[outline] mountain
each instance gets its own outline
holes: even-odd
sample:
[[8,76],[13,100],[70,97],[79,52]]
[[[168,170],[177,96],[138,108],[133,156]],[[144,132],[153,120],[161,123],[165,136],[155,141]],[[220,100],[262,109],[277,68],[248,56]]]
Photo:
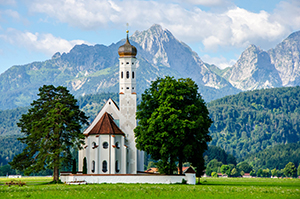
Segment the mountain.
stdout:
[[[41,62],[34,62],[29,64],[11,67],[7,71],[0,75],[0,90],[2,94],[0,97],[0,109],[8,109],[20,106],[26,106],[35,99],[39,87],[45,84],[61,85],[66,86],[76,97],[101,92],[118,92],[118,47],[124,44],[125,40],[122,40],[109,46],[100,45],[90,46],[84,44],[76,46],[67,53],[55,53],[51,59]],[[191,50],[187,45],[179,41],[167,30],[163,30],[161,26],[157,25],[153,25],[150,29],[141,32],[137,31],[130,37],[130,41],[138,49],[137,62],[137,71],[138,93],[141,94],[150,84],[157,76],[162,77],[168,75],[176,77],[191,77],[199,86],[199,90],[203,95],[205,100],[208,101],[219,98],[228,94],[234,94],[240,91],[232,86],[230,83],[210,70],[203,62],[196,53]]]
[[300,31],[298,31],[293,33],[280,43],[273,49],[266,51],[261,50],[260,48],[254,45],[250,45],[241,55],[235,64],[230,68],[225,71],[221,71],[220,76],[224,77],[228,81],[235,87],[244,91],[249,90],[265,88],[271,88],[285,86],[295,86],[300,85]]
[[[217,66],[204,63],[196,53],[192,51],[190,47],[175,38],[170,31],[164,29],[159,25],[153,25],[148,30],[142,31],[136,31],[130,38],[130,42],[138,49],[137,62],[137,80],[138,84],[137,93],[142,94],[145,89],[149,87],[150,83],[158,77],[162,77],[168,75],[177,78],[184,77],[182,78],[190,77],[199,85],[199,91],[207,102],[229,95],[233,95],[242,91],[265,88],[300,85],[300,31],[291,34],[289,37],[272,49],[265,51],[254,45],[250,45],[241,55],[237,61],[232,67],[221,70]],[[119,47],[124,44],[125,39],[107,46],[98,44],[93,46],[89,46],[84,44],[75,46],[67,53],[55,53],[51,59],[41,62],[34,62],[29,64],[12,67],[0,75],[0,109],[9,109],[24,106],[28,106],[36,96],[39,87],[45,84],[61,85],[66,86],[77,97],[102,92],[118,92],[118,56],[117,51]]]
[[272,65],[273,63],[275,67],[279,72],[280,77],[282,80],[282,85],[285,86],[291,86],[300,85],[300,31],[292,33],[289,37],[284,40],[284,41],[277,45],[274,49],[271,49],[267,52],[270,54]]
[[221,75],[230,82],[234,86],[239,89],[244,90],[251,90],[265,88],[269,88],[278,87],[282,86],[282,82],[278,73],[275,67],[271,62],[269,54],[254,45],[250,45],[241,55],[236,64]]
[[285,87],[268,89],[264,89],[244,92],[212,101],[207,104],[211,119],[214,121],[210,129],[210,134],[212,137],[211,145],[219,146],[227,152],[232,154],[238,158],[242,158],[251,153],[256,153],[262,150],[270,148],[279,144],[300,143],[300,87]]

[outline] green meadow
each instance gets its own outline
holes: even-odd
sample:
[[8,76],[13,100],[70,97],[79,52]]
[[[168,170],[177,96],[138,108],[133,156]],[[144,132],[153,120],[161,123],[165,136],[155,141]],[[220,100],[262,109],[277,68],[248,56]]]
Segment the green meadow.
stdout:
[[159,184],[155,185],[151,184],[100,184],[78,185],[54,184],[49,184],[52,178],[45,178],[41,177],[37,178],[32,177],[28,178],[15,179],[14,181],[18,182],[20,180],[27,184],[21,187],[16,185],[8,186],[4,184],[12,179],[4,178],[0,178],[0,198],[36,198],[40,199],[61,198],[142,198],[218,198],[287,198],[300,198],[300,179],[282,179],[260,178],[252,178],[248,179],[242,178],[201,178],[201,185],[193,185],[173,184],[169,185]]

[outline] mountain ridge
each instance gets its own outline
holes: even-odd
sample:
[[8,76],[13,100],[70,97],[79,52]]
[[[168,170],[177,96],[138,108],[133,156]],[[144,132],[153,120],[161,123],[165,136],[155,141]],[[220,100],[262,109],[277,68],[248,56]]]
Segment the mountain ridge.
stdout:
[[[300,84],[300,31],[293,33],[286,39],[274,48],[268,51],[264,51],[254,45],[249,46],[242,54],[234,66],[226,70],[218,70],[212,65],[203,62],[199,56],[185,43],[176,39],[169,30],[163,28],[159,25],[155,24],[147,30],[141,31],[135,31],[130,38],[130,42],[138,49],[137,60],[137,70],[138,94],[142,94],[145,89],[149,87],[150,83],[158,77],[162,77],[168,75],[177,78],[191,78],[199,85],[199,91],[207,102],[224,96],[238,93],[242,91],[264,88],[280,87],[290,85],[295,86]],[[40,62],[33,62],[25,65],[13,66],[0,75],[0,90],[2,94],[0,97],[0,109],[9,109],[29,105],[32,100],[36,99],[38,88],[45,84],[62,85],[67,87],[76,97],[101,92],[118,92],[118,58],[117,49],[126,41],[123,39],[108,46],[100,44],[92,46],[84,44],[75,46],[67,53],[55,53],[51,59]],[[292,56],[288,54],[292,51]],[[288,71],[283,71],[285,67]],[[291,77],[289,81],[287,80],[289,76]]]

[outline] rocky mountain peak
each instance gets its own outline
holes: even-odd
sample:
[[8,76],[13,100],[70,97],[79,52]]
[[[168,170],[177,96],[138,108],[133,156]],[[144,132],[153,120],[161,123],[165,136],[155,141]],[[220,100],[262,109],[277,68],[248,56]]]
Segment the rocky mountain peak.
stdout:
[[56,59],[61,57],[61,56],[60,52],[56,52],[52,57],[51,59]]
[[274,64],[276,68],[279,72],[279,74],[282,80],[283,86],[292,86],[299,85],[300,83],[300,31],[297,31],[288,36],[287,38],[277,45],[274,49],[270,49],[268,52],[270,56],[272,64]]
[[254,45],[250,45],[242,54],[234,66],[226,72],[224,73],[223,77],[225,77],[233,86],[242,90],[249,90],[265,88],[269,88],[276,87],[281,85],[281,80],[277,71],[274,66],[271,62],[269,54],[258,47]]

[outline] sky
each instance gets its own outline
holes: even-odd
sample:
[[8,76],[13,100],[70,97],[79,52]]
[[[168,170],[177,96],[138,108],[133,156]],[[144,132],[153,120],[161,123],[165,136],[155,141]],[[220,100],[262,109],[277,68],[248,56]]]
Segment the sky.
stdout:
[[117,42],[126,36],[127,22],[130,36],[137,30],[141,31],[149,29],[154,24],[160,24],[164,29],[168,29],[177,39],[189,45],[200,57],[203,61],[224,68],[233,65],[245,49],[252,43],[264,50],[271,49],[293,32],[300,30],[300,0],[176,0],[54,0],[0,0],[0,74],[14,65],[22,65],[38,61],[44,61],[51,58],[56,52],[69,52],[75,45],[84,43],[90,45],[100,44],[109,45]]

